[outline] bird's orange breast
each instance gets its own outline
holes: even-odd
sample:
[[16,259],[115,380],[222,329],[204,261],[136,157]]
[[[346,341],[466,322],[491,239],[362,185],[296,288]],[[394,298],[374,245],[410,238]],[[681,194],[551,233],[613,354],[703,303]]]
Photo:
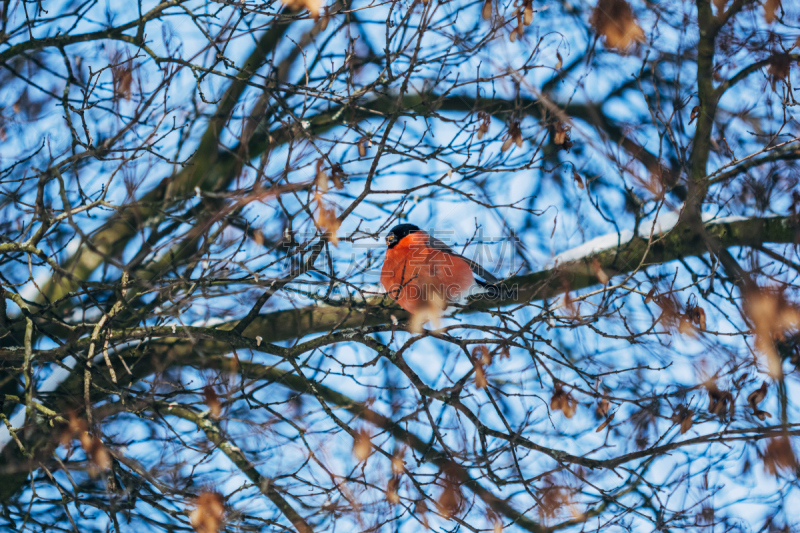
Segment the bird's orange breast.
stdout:
[[397,301],[400,306],[412,313],[433,307],[442,310],[450,303],[460,301],[474,283],[474,276],[468,264],[461,258],[428,246],[428,236],[423,232],[416,232],[405,237],[395,246],[387,250],[381,277],[382,285],[390,296]]

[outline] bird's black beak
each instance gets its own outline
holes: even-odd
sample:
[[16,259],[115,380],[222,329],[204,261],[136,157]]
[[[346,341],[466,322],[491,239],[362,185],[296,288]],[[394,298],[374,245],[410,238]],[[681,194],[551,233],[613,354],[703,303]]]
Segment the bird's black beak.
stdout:
[[386,245],[390,247],[397,242],[397,236],[393,234],[389,234],[386,238]]

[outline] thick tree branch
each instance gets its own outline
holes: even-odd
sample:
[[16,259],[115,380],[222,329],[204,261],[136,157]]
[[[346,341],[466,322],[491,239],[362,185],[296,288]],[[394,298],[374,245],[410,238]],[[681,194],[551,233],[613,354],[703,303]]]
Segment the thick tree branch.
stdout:
[[[230,83],[200,140],[197,150],[185,168],[171,179],[165,179],[133,206],[128,206],[115,212],[106,224],[73,256],[67,262],[64,268],[79,280],[87,280],[93,271],[110,257],[114,257],[122,251],[131,239],[141,228],[143,222],[160,213],[165,199],[185,196],[196,188],[213,191],[225,189],[236,176],[230,161],[220,161],[218,145],[220,136],[236,105],[252,77],[279,43],[292,19],[281,17],[265,32],[240,70],[235,80]],[[75,279],[50,279],[43,289],[44,299],[57,300],[79,286]],[[285,15],[295,14],[294,10],[287,10]]]
[[711,148],[711,138],[718,101],[713,85],[714,56],[718,29],[717,22],[713,15],[710,0],[697,0],[697,6],[700,37],[697,48],[697,76],[698,114],[692,146],[690,175],[688,179],[688,195],[682,218],[697,231],[702,231],[700,222],[701,210],[709,186],[706,181],[708,161]]
[[709,186],[719,183],[723,183],[738,176],[752,168],[776,161],[790,161],[800,159],[800,146],[795,142],[778,148],[765,150],[767,155],[757,158],[742,159],[730,170],[724,171],[719,174],[715,173],[710,176],[709,182]]
[[[707,247],[701,238],[683,225],[663,235],[655,235],[652,243],[640,236],[624,239],[619,245],[593,251],[589,249],[584,257],[558,265],[553,268],[509,278],[503,283],[518,290],[504,300],[476,298],[459,311],[459,315],[489,310],[505,306],[523,304],[560,295],[566,290],[578,290],[599,284],[592,262],[596,258],[604,272],[611,277],[631,273],[637,269],[706,253]],[[250,339],[261,338],[259,342],[273,343],[338,329],[392,324],[392,316],[402,321],[410,317],[383,295],[362,299],[345,300],[333,305],[318,305],[295,309],[277,311],[255,317],[241,333]],[[723,247],[759,246],[765,243],[795,243],[798,224],[794,217],[784,217],[769,217],[707,223],[706,228],[708,235],[718,240]],[[176,332],[185,336],[202,338],[206,328],[183,327],[174,333],[171,327],[125,329],[114,333],[115,338],[136,338],[174,336]],[[53,360],[88,346],[89,340],[83,339],[66,346],[38,353],[37,358]],[[0,349],[0,355],[7,365],[20,365],[22,348]],[[234,321],[219,326],[214,338],[220,338],[221,332],[231,335],[240,321]],[[275,346],[271,353],[286,356],[289,350]]]
[[140,18],[113,28],[87,33],[74,35],[69,33],[41,39],[34,39],[13,45],[0,53],[0,64],[6,63],[18,55],[31,50],[40,50],[45,48],[54,47],[62,48],[74,44],[107,39],[124,41],[139,46],[145,45],[142,37],[134,37],[124,34],[125,31],[135,28],[140,27],[147,22],[161,17],[166,9],[179,5],[187,0],[169,0],[160,3]]
[[[718,100],[730,88],[747,77],[751,74],[761,69],[770,65],[775,59],[771,56],[767,58],[754,63],[743,68],[729,79],[724,82],[716,89],[715,96]],[[800,61],[800,54],[788,54],[788,59],[794,62]]]
[[[506,285],[517,289],[516,296],[502,301],[481,299],[472,300],[460,313],[470,313],[554,297],[568,290],[579,290],[599,283],[592,265],[592,259],[596,258],[608,276],[627,274],[636,269],[702,254],[708,252],[706,243],[689,228],[679,227],[648,244],[648,239],[636,236],[618,246],[588,254],[581,259],[565,263],[554,268],[514,277],[505,281]],[[363,302],[341,302],[341,306],[315,306],[274,312],[260,316],[242,332],[249,337],[261,336],[266,342],[276,342],[327,331],[336,328],[358,327],[392,323],[392,315],[401,320],[408,319],[408,314],[382,297],[372,297]],[[791,217],[767,217],[707,224],[705,230],[725,247],[749,246],[765,243],[792,243],[796,240],[795,220]]]
[[[140,228],[142,223],[162,209],[164,198],[188,194],[197,186],[204,190],[219,190],[225,188],[236,174],[235,170],[241,167],[240,154],[245,153],[251,158],[258,157],[265,151],[292,140],[298,133],[295,127],[280,128],[270,132],[260,131],[249,137],[249,145],[246,150],[235,147],[229,151],[219,152],[216,148],[216,141],[227,118],[255,70],[254,66],[263,62],[268,52],[274,48],[288,25],[276,23],[264,36],[220,102],[219,108],[203,136],[195,156],[186,168],[170,180],[165,180],[134,205],[119,210],[92,238],[91,243],[81,248],[66,264],[64,270],[70,273],[65,278],[52,279],[42,288],[46,299],[55,300],[63,297],[74,289],[108,258],[118,255]],[[513,112],[528,114],[540,120],[544,118],[544,109],[538,101],[521,98],[515,101],[457,96],[444,97],[431,93],[419,93],[407,96],[400,100],[391,95],[378,98],[360,106],[351,107],[347,104],[316,115],[309,120],[308,136],[316,136],[338,126],[354,121],[359,121],[378,115],[393,115],[410,112],[427,116],[442,111],[476,112],[481,110],[501,118]],[[621,128],[611,123],[598,107],[571,103],[562,110],[569,117],[585,120],[607,134],[613,142],[618,143],[654,175],[661,176],[668,171],[654,155],[625,135]]]

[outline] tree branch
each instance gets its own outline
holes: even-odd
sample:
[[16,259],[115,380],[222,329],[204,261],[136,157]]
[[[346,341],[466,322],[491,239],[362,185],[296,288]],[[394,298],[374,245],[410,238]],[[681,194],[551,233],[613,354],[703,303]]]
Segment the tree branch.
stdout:
[[160,17],[166,9],[179,5],[187,0],[168,0],[160,3],[140,18],[129,22],[117,27],[93,32],[75,35],[67,33],[53,37],[48,37],[41,39],[33,39],[14,45],[0,53],[0,64],[5,64],[18,55],[30,50],[38,50],[51,47],[63,48],[72,44],[106,39],[119,40],[139,46],[144,46],[144,39],[125,35],[124,32]]
[[206,416],[192,409],[172,404],[157,402],[151,408],[162,415],[172,415],[195,423],[198,429],[204,432],[208,439],[230,459],[259,489],[262,493],[270,499],[291,522],[299,533],[314,533],[312,529],[305,520],[285,499],[276,488],[273,480],[259,473],[255,467],[244,455],[239,447],[232,444],[230,440],[224,437],[219,427]]
[[[509,287],[518,289],[513,297],[502,300],[475,299],[458,312],[464,314],[482,311],[554,297],[568,290],[577,290],[599,284],[591,261],[596,258],[605,272],[611,277],[629,273],[644,261],[642,267],[706,253],[707,248],[701,237],[686,227],[679,227],[648,244],[648,240],[637,235],[617,246],[591,253],[577,260],[558,265],[554,268],[510,278],[504,282]],[[341,328],[369,326],[392,323],[392,315],[401,320],[409,318],[408,314],[383,297],[371,297],[362,302],[343,302],[339,305],[317,306],[278,311],[259,316],[242,333],[249,337],[261,336],[265,342],[276,342]],[[762,243],[793,243],[796,238],[795,222],[792,217],[765,217],[726,222],[713,222],[706,225],[706,231],[725,247],[758,245]],[[223,329],[233,327],[227,324]]]
[[[99,231],[93,236],[90,244],[85,244],[67,262],[64,268],[80,280],[88,279],[92,272],[109,258],[121,253],[132,237],[141,229],[143,222],[160,213],[165,199],[190,194],[196,186],[203,190],[218,190],[226,188],[235,177],[235,172],[221,170],[228,168],[230,161],[219,161],[218,140],[235,106],[252,77],[264,62],[267,56],[278,44],[292,19],[280,16],[263,35],[240,70],[235,80],[230,83],[209,123],[191,160],[174,178],[164,180],[133,206],[127,206],[115,212]],[[79,284],[73,279],[51,279],[43,288],[44,299],[56,300],[74,290]],[[287,10],[284,15],[293,15],[295,10]]]

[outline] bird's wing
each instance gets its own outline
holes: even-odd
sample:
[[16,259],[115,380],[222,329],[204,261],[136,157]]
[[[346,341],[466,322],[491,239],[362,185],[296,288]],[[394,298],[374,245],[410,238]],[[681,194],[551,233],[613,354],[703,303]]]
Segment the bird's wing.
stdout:
[[455,252],[444,242],[429,235],[429,245],[430,247],[459,258],[465,261],[470,267],[473,273],[479,276],[489,283],[494,284],[499,281],[496,277],[477,263]]

